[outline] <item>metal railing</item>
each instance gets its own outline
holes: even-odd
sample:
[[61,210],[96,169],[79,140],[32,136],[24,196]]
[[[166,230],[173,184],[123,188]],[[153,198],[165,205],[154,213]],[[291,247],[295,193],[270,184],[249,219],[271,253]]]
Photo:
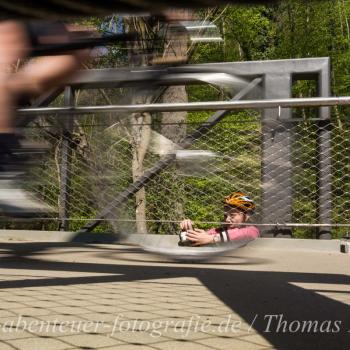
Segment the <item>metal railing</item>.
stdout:
[[[315,227],[331,227],[335,235],[341,235],[350,224],[350,180],[347,172],[350,167],[350,124],[334,118],[325,123],[318,118],[298,118],[276,122],[276,133],[293,130],[291,159],[293,196],[292,200],[292,222],[275,221],[266,223],[261,220],[261,200],[264,189],[261,181],[263,136],[262,120],[256,112],[233,113],[229,111],[221,111],[208,118],[208,113],[190,113],[186,123],[175,125],[187,135],[177,143],[167,140],[173,149],[167,154],[157,154],[157,143],[167,137],[161,135],[162,123],[142,117],[138,123],[125,115],[105,113],[103,118],[92,115],[83,115],[78,118],[58,122],[56,118],[40,117],[27,127],[28,136],[51,143],[51,151],[43,163],[32,169],[32,179],[26,186],[45,202],[57,209],[57,218],[40,218],[40,225],[55,229],[93,229],[136,232],[177,233],[179,220],[189,216],[202,227],[210,227],[222,221],[222,197],[232,191],[241,190],[249,194],[257,204],[257,210],[251,221],[261,227],[292,228],[296,235],[312,237]],[[323,129],[331,130],[332,137],[331,148],[332,164],[331,169],[332,189],[331,224],[318,223],[317,197],[319,189],[317,160],[320,152],[317,142],[318,133]],[[141,174],[137,179],[133,173],[138,144],[134,140],[135,134],[144,131],[150,135],[143,160],[138,166],[142,167]],[[196,159],[189,164],[176,158],[176,149],[211,151],[214,156],[204,161]],[[283,177],[290,173],[286,164],[286,174],[280,166],[279,176]],[[66,104],[72,103],[70,93],[66,91]],[[314,101],[319,105],[321,98],[300,100]],[[235,105],[236,101],[228,101],[220,105]],[[277,210],[281,203],[277,200],[274,204]],[[337,100],[326,98],[323,103]],[[278,161],[278,154],[274,154],[274,162]],[[87,98],[91,100],[91,93],[87,91]],[[237,101],[243,106],[247,101]]]
[[248,109],[282,108],[303,107],[318,107],[335,106],[350,105],[350,96],[342,96],[340,97],[327,97],[299,98],[272,99],[260,100],[236,101],[193,102],[191,103],[161,103],[129,105],[88,106],[76,107],[47,107],[18,109],[19,115],[30,115],[65,114],[90,114],[116,112],[127,113],[150,112],[166,112],[189,111],[225,110]]
[[[341,235],[348,227],[350,191],[348,177],[350,128],[346,118],[330,115],[328,106],[350,105],[350,97],[329,97],[328,80],[329,59],[312,59],[253,62],[243,62],[209,66],[204,65],[175,68],[160,77],[159,71],[91,70],[74,80],[59,103],[51,107],[41,107],[57,98],[58,92],[46,95],[35,105],[39,108],[19,109],[21,124],[27,126],[27,136],[47,141],[52,147],[44,163],[33,169],[31,180],[27,182],[28,188],[44,201],[57,209],[57,218],[40,218],[40,226],[85,231],[95,229],[134,232],[177,233],[180,219],[189,217],[205,228],[221,223],[222,217],[222,197],[232,191],[240,190],[249,194],[257,203],[256,215],[250,220],[264,231],[290,229],[297,235],[309,237],[321,230],[332,231],[334,236]],[[150,90],[164,89],[164,85],[201,84],[210,82],[216,70],[221,74],[231,74],[231,68],[252,77],[231,100],[181,103],[148,103],[157,100],[138,94]],[[297,79],[305,76],[317,78],[323,97],[301,98],[269,98],[249,100],[251,91],[258,86],[269,84],[269,96],[289,96],[290,84],[285,84],[294,74]],[[180,121],[164,122],[161,112],[188,111],[187,116]],[[225,95],[222,90],[206,85],[207,95],[218,100]],[[126,89],[141,85],[135,96]],[[297,107],[295,116],[290,114],[290,107]],[[278,72],[284,72],[280,79],[274,80]],[[212,116],[207,110],[217,110]],[[126,104],[127,96],[133,103]],[[255,110],[263,110],[261,116]],[[111,90],[101,90],[102,86]]]

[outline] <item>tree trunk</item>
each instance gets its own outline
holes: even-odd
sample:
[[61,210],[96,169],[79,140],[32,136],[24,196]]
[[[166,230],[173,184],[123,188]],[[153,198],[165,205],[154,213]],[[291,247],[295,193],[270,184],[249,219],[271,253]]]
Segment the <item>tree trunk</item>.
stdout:
[[[177,144],[186,136],[186,128],[187,112],[162,112],[162,119],[161,134],[173,142]],[[164,55],[170,62],[172,58],[177,58],[182,57],[186,60],[188,47],[188,36],[185,30],[180,30],[177,26],[176,31],[172,31],[171,26],[167,33],[166,42]],[[188,98],[185,86],[171,86],[166,89],[162,99],[164,103],[188,102]],[[174,210],[173,216],[175,219],[179,219],[183,217],[183,207],[181,201],[175,201],[173,210]],[[172,14],[175,18],[189,18],[192,14],[181,11],[175,10]],[[176,183],[178,191],[182,192],[180,187],[179,189],[180,182],[178,181],[176,173],[172,173],[173,175],[172,184]]]
[[[134,182],[144,175],[144,171],[143,163],[150,142],[151,128],[151,117],[149,113],[133,113],[130,118],[131,130],[132,160],[132,178]],[[140,42],[135,41],[131,50],[129,60],[132,65],[143,66],[147,65],[150,58],[145,55],[140,54],[142,47],[142,39],[149,39],[147,33],[147,23],[145,23],[143,19],[131,18],[126,21],[126,29],[130,32],[138,32],[141,38]],[[146,212],[146,192],[144,187],[135,194],[135,211],[136,229],[137,233],[147,233]],[[133,98],[131,100],[131,104],[148,103],[151,101],[151,96],[137,95],[133,94]]]
[[[134,113],[131,117],[131,139],[133,153],[132,164],[132,176],[135,183],[144,173],[143,162],[149,145],[151,132],[151,116],[147,113]],[[146,192],[144,187],[135,194],[135,214],[137,233],[147,233],[146,212]],[[132,102],[136,104],[136,101]]]

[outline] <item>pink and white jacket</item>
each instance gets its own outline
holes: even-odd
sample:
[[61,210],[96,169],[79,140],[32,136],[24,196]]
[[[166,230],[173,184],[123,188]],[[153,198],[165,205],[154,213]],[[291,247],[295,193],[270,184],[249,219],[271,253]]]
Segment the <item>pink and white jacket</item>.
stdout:
[[206,231],[209,235],[220,235],[221,239],[222,243],[223,242],[234,240],[253,240],[259,237],[260,233],[258,228],[254,226],[246,226],[242,227],[225,229],[227,228],[213,228]]

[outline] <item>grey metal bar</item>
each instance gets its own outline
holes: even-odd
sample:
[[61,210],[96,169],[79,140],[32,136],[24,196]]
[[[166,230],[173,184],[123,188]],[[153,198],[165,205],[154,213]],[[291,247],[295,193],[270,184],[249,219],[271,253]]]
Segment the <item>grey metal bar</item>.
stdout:
[[235,76],[242,77],[249,80],[268,74],[282,72],[286,73],[288,72],[294,77],[305,80],[317,78],[319,74],[330,61],[328,57],[322,57],[318,58],[287,59],[277,60],[270,60],[239,62],[233,62],[186,65],[171,67],[143,67],[121,68],[96,69],[82,70],[69,80],[67,84],[72,86],[77,89],[87,89],[125,87],[142,85],[147,87],[151,84],[162,85],[173,85],[202,84],[204,81],[199,81],[193,73],[198,73],[202,75],[206,73],[224,73]]
[[[328,229],[333,227],[337,228],[346,227],[350,227],[350,223],[348,224],[340,224],[336,223],[324,224],[319,224],[297,223],[288,223],[290,222],[282,223],[276,222],[266,223],[250,222],[248,223],[242,223],[238,225],[243,226],[250,226],[252,225],[260,227],[305,227],[324,228],[328,228]],[[67,220],[72,221],[93,221],[98,220],[102,222],[107,221],[130,222],[136,222],[136,220],[117,219],[111,218],[105,219],[107,218],[102,218],[98,219],[94,218],[90,219],[85,218],[67,218]],[[174,223],[181,223],[177,220],[143,220],[149,222]],[[32,221],[34,218],[11,218],[11,221],[17,222],[21,222]],[[54,217],[39,217],[35,220],[42,221],[50,221],[57,220],[60,218]],[[200,221],[200,223],[205,224],[224,224],[223,222],[213,221]]]
[[[43,107],[48,105],[54,100],[64,91],[64,87],[60,87],[51,90],[40,96],[35,100],[31,103],[31,107],[29,108],[36,108]],[[15,122],[17,127],[21,128],[26,126],[36,118],[38,116],[34,115],[29,116],[27,115],[23,115],[21,116],[17,116]]]
[[87,114],[113,112],[126,112],[130,113],[143,112],[160,112],[183,111],[223,110],[248,109],[282,108],[305,107],[337,106],[342,105],[350,105],[350,96],[344,96],[340,97],[334,97],[296,98],[276,99],[256,100],[234,101],[225,101],[181,103],[137,104],[139,105],[120,105],[98,106],[66,107],[50,107],[36,108],[18,109],[19,115],[25,115],[66,114]]
[[[60,183],[59,206],[59,229],[62,231],[69,231],[69,190],[70,184],[69,173],[69,169],[71,161],[72,151],[71,145],[72,139],[72,135],[74,118],[67,116],[66,115],[62,121],[63,131],[63,138],[61,146],[61,154],[60,177]],[[66,87],[64,94],[64,104],[67,106],[73,106],[75,97],[74,90],[70,87]]]
[[[117,206],[121,204],[147,184],[152,179],[162,170],[168,166],[176,160],[176,154],[170,154],[162,159],[154,166],[150,170],[146,171],[142,177],[130,185],[123,191],[117,195],[115,199],[99,212],[94,220],[83,226],[77,233],[87,232],[92,230],[101,223],[101,219],[105,217]],[[207,119],[208,120],[198,128],[190,135],[188,135],[180,146],[181,148],[187,148],[200,137],[206,133],[229,113],[226,109],[225,111],[219,111]],[[253,89],[261,82],[261,78],[256,78],[235,96],[234,96],[232,100],[236,100],[243,97]]]
[[[318,108],[318,115],[324,122],[318,123],[317,138],[318,171],[317,178],[317,193],[317,219],[320,224],[330,224],[332,220],[332,175],[331,171],[332,167],[332,150],[330,112],[330,108],[324,107]],[[318,96],[330,96],[331,92],[330,83],[331,79],[330,74],[331,69],[330,62],[319,72],[317,79]],[[322,227],[320,226],[317,232],[317,237],[320,239],[331,239],[332,237],[330,230],[330,227]]]
[[[293,169],[291,159],[292,149],[294,134],[294,125],[290,123],[286,123],[285,120],[290,120],[292,116],[292,109],[267,108],[262,111],[261,118],[261,126],[262,130],[261,139],[261,184],[262,192],[261,215],[261,221],[264,223],[280,221],[287,222],[292,221],[292,196],[293,198],[292,179]],[[264,98],[290,98],[292,90],[292,75],[281,67],[280,71],[267,73],[264,77]],[[262,236],[292,236],[291,230],[277,230],[264,230],[261,232]],[[273,202],[270,198],[274,198]],[[280,127],[283,122],[283,127]]]

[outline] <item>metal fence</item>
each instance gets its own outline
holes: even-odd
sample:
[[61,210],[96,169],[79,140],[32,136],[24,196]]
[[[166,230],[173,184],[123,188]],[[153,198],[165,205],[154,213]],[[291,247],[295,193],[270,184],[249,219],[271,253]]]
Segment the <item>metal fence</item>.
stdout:
[[[198,227],[207,228],[217,225],[223,220],[222,200],[229,192],[240,190],[250,195],[257,204],[256,214],[250,219],[252,223],[293,227],[293,234],[300,237],[313,237],[318,223],[319,170],[318,161],[322,149],[318,145],[319,132],[326,128],[331,131],[331,175],[332,191],[330,204],[333,236],[342,236],[350,217],[350,181],[349,177],[350,159],[350,124],[333,117],[328,123],[321,123],[300,112],[298,118],[278,125],[276,132],[285,132],[288,128],[291,144],[290,167],[279,166],[279,173],[273,172],[273,176],[289,177],[292,185],[291,198],[292,221],[288,223],[276,220],[269,222],[264,221],[262,215],[262,199],[264,188],[262,181],[263,162],[262,155],[263,143],[266,138],[260,115],[254,111],[249,110],[229,113],[216,124],[203,132],[197,132],[197,139],[187,148],[191,152],[178,152],[179,145],[211,116],[206,112],[189,112],[185,122],[163,124],[161,114],[145,115],[135,118],[127,114],[107,113],[97,116],[89,114],[77,116],[68,131],[66,123],[54,116],[40,117],[27,126],[25,131],[28,137],[47,142],[50,146],[50,151],[31,171],[26,187],[38,197],[56,210],[58,217],[34,219],[29,223],[4,222],[5,227],[20,227],[26,225],[35,228],[78,230],[96,217],[101,217],[101,222],[94,230],[111,230],[120,232],[144,232],[166,234],[174,234],[179,231],[178,222],[185,217],[196,221]],[[124,196],[125,200],[113,203],[120,193],[126,192],[137,179],[162,162],[168,166],[161,166],[135,194]],[[98,104],[101,92],[89,91],[82,97],[87,101]],[[268,199],[275,203],[276,213],[283,203],[279,203],[279,194]],[[275,162],[279,160],[278,151],[273,157]]]
[[[330,97],[330,63],[328,58],[307,58],[309,59],[225,63],[164,68],[115,69],[87,70],[72,79],[61,98],[56,91],[43,96],[33,105],[50,107],[19,111],[27,136],[48,143],[50,151],[32,169],[25,186],[39,198],[55,209],[51,218],[39,218],[23,222],[3,220],[3,227],[21,227],[87,231],[92,230],[126,232],[177,233],[179,220],[190,217],[201,228],[219,225],[223,218],[222,200],[229,192],[240,190],[250,195],[257,204],[256,214],[251,218],[251,222],[259,225],[264,234],[286,233],[301,237],[328,236],[331,227],[333,237],[340,236],[347,230],[349,211],[348,169],[349,125],[338,110],[332,114],[327,106],[337,106],[350,103],[349,97]],[[187,95],[175,100],[170,89],[187,85]],[[203,112],[204,106],[215,109],[215,113]],[[169,100],[162,95],[166,89]],[[260,115],[256,108],[263,108]],[[34,114],[36,118],[27,124]]]

